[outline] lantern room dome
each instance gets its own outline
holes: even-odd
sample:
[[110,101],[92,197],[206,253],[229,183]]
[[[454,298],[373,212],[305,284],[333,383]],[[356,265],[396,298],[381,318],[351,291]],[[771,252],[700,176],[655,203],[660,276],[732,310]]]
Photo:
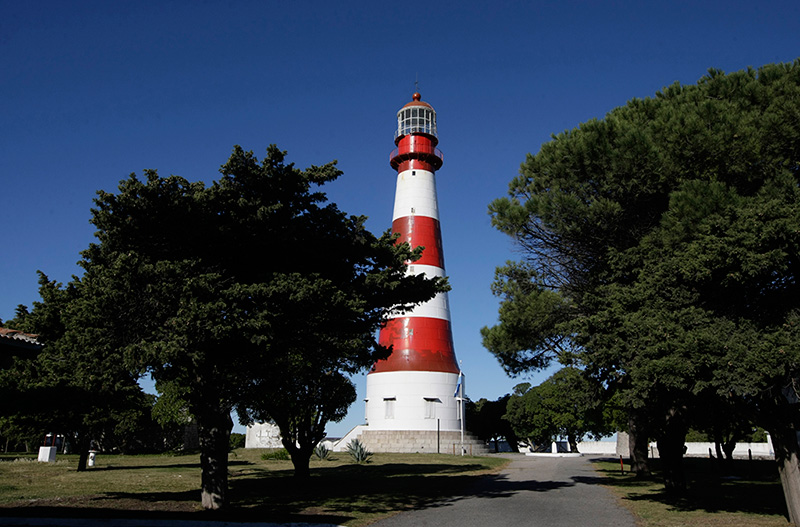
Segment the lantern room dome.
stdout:
[[413,100],[405,105],[404,108],[415,106],[421,106],[429,108],[433,111],[433,107],[428,103],[421,100],[421,95],[417,92],[415,92],[412,97]]

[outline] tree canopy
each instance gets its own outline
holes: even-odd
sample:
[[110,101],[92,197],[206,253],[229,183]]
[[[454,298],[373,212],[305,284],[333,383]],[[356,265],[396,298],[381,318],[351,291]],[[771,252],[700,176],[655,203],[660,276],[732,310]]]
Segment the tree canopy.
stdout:
[[98,241],[83,252],[84,282],[87,296],[123,344],[126,363],[130,369],[150,372],[159,384],[184,401],[198,424],[200,434],[203,505],[209,509],[224,506],[227,483],[227,459],[232,409],[236,407],[244,417],[272,418],[288,438],[297,439],[301,448],[291,453],[297,467],[310,442],[321,438],[326,420],[341,418],[352,399],[352,387],[344,374],[359,371],[390,352],[375,341],[375,332],[390,309],[403,311],[447,288],[445,279],[406,275],[406,263],[420,256],[406,244],[396,244],[388,233],[378,238],[364,228],[365,218],[345,215],[316,188],[341,176],[333,163],[300,171],[284,161],[286,153],[271,145],[262,161],[238,146],[220,170],[222,177],[209,186],[174,176],[164,178],[148,170],[143,181],[133,174],[121,182],[118,193],[99,192],[92,218]]
[[[795,388],[800,366],[797,332],[800,143],[800,61],[727,74],[713,69],[694,86],[670,85],[652,98],[632,100],[608,115],[553,137],[536,155],[530,155],[509,187],[509,196],[494,201],[489,208],[495,226],[513,237],[525,251],[525,273],[518,279],[505,273],[515,290],[526,290],[525,302],[559,323],[555,332],[538,331],[539,336],[561,335],[589,372],[620,389],[620,398],[638,422],[635,427],[658,438],[660,455],[677,471],[667,474],[667,487],[682,488],[679,465],[684,434],[697,409],[712,400],[749,407],[771,434],[783,471],[797,466],[797,410]],[[491,339],[484,340],[503,362],[540,367],[525,358],[548,348],[548,339],[535,338],[512,349],[494,348]],[[800,513],[800,491],[791,490],[797,479],[783,479],[790,510]],[[514,329],[501,318],[500,327],[513,335]],[[544,297],[555,295],[560,300],[549,307]]]

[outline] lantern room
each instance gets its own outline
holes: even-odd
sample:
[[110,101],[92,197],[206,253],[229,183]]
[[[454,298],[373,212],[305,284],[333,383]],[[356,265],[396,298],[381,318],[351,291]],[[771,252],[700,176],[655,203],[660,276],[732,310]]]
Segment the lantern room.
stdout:
[[395,143],[396,145],[403,136],[416,133],[430,135],[434,140],[434,146],[438,141],[437,136],[436,113],[428,103],[421,101],[421,95],[418,93],[413,93],[413,100],[398,111],[397,116],[398,125],[395,134]]

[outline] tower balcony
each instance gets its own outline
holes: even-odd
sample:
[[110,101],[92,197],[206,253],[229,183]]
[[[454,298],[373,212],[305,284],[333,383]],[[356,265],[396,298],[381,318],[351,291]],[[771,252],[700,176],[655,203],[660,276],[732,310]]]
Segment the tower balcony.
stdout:
[[[438,170],[443,164],[443,155],[442,151],[431,144],[430,141],[415,141],[411,140],[402,144],[391,152],[389,158],[391,167],[396,170],[402,162],[415,159],[430,164],[434,170]],[[410,136],[411,139],[416,136]]]

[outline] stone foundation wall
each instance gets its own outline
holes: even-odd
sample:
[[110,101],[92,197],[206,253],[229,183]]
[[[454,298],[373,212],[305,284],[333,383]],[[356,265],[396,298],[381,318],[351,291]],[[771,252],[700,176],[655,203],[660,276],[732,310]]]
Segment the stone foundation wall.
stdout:
[[[457,431],[444,431],[438,432],[438,439],[436,431],[424,431],[363,430],[357,437],[371,452],[416,453],[427,453],[460,454],[461,438],[461,433]],[[464,447],[466,455],[479,455],[489,453],[484,443],[468,433],[464,434]]]

